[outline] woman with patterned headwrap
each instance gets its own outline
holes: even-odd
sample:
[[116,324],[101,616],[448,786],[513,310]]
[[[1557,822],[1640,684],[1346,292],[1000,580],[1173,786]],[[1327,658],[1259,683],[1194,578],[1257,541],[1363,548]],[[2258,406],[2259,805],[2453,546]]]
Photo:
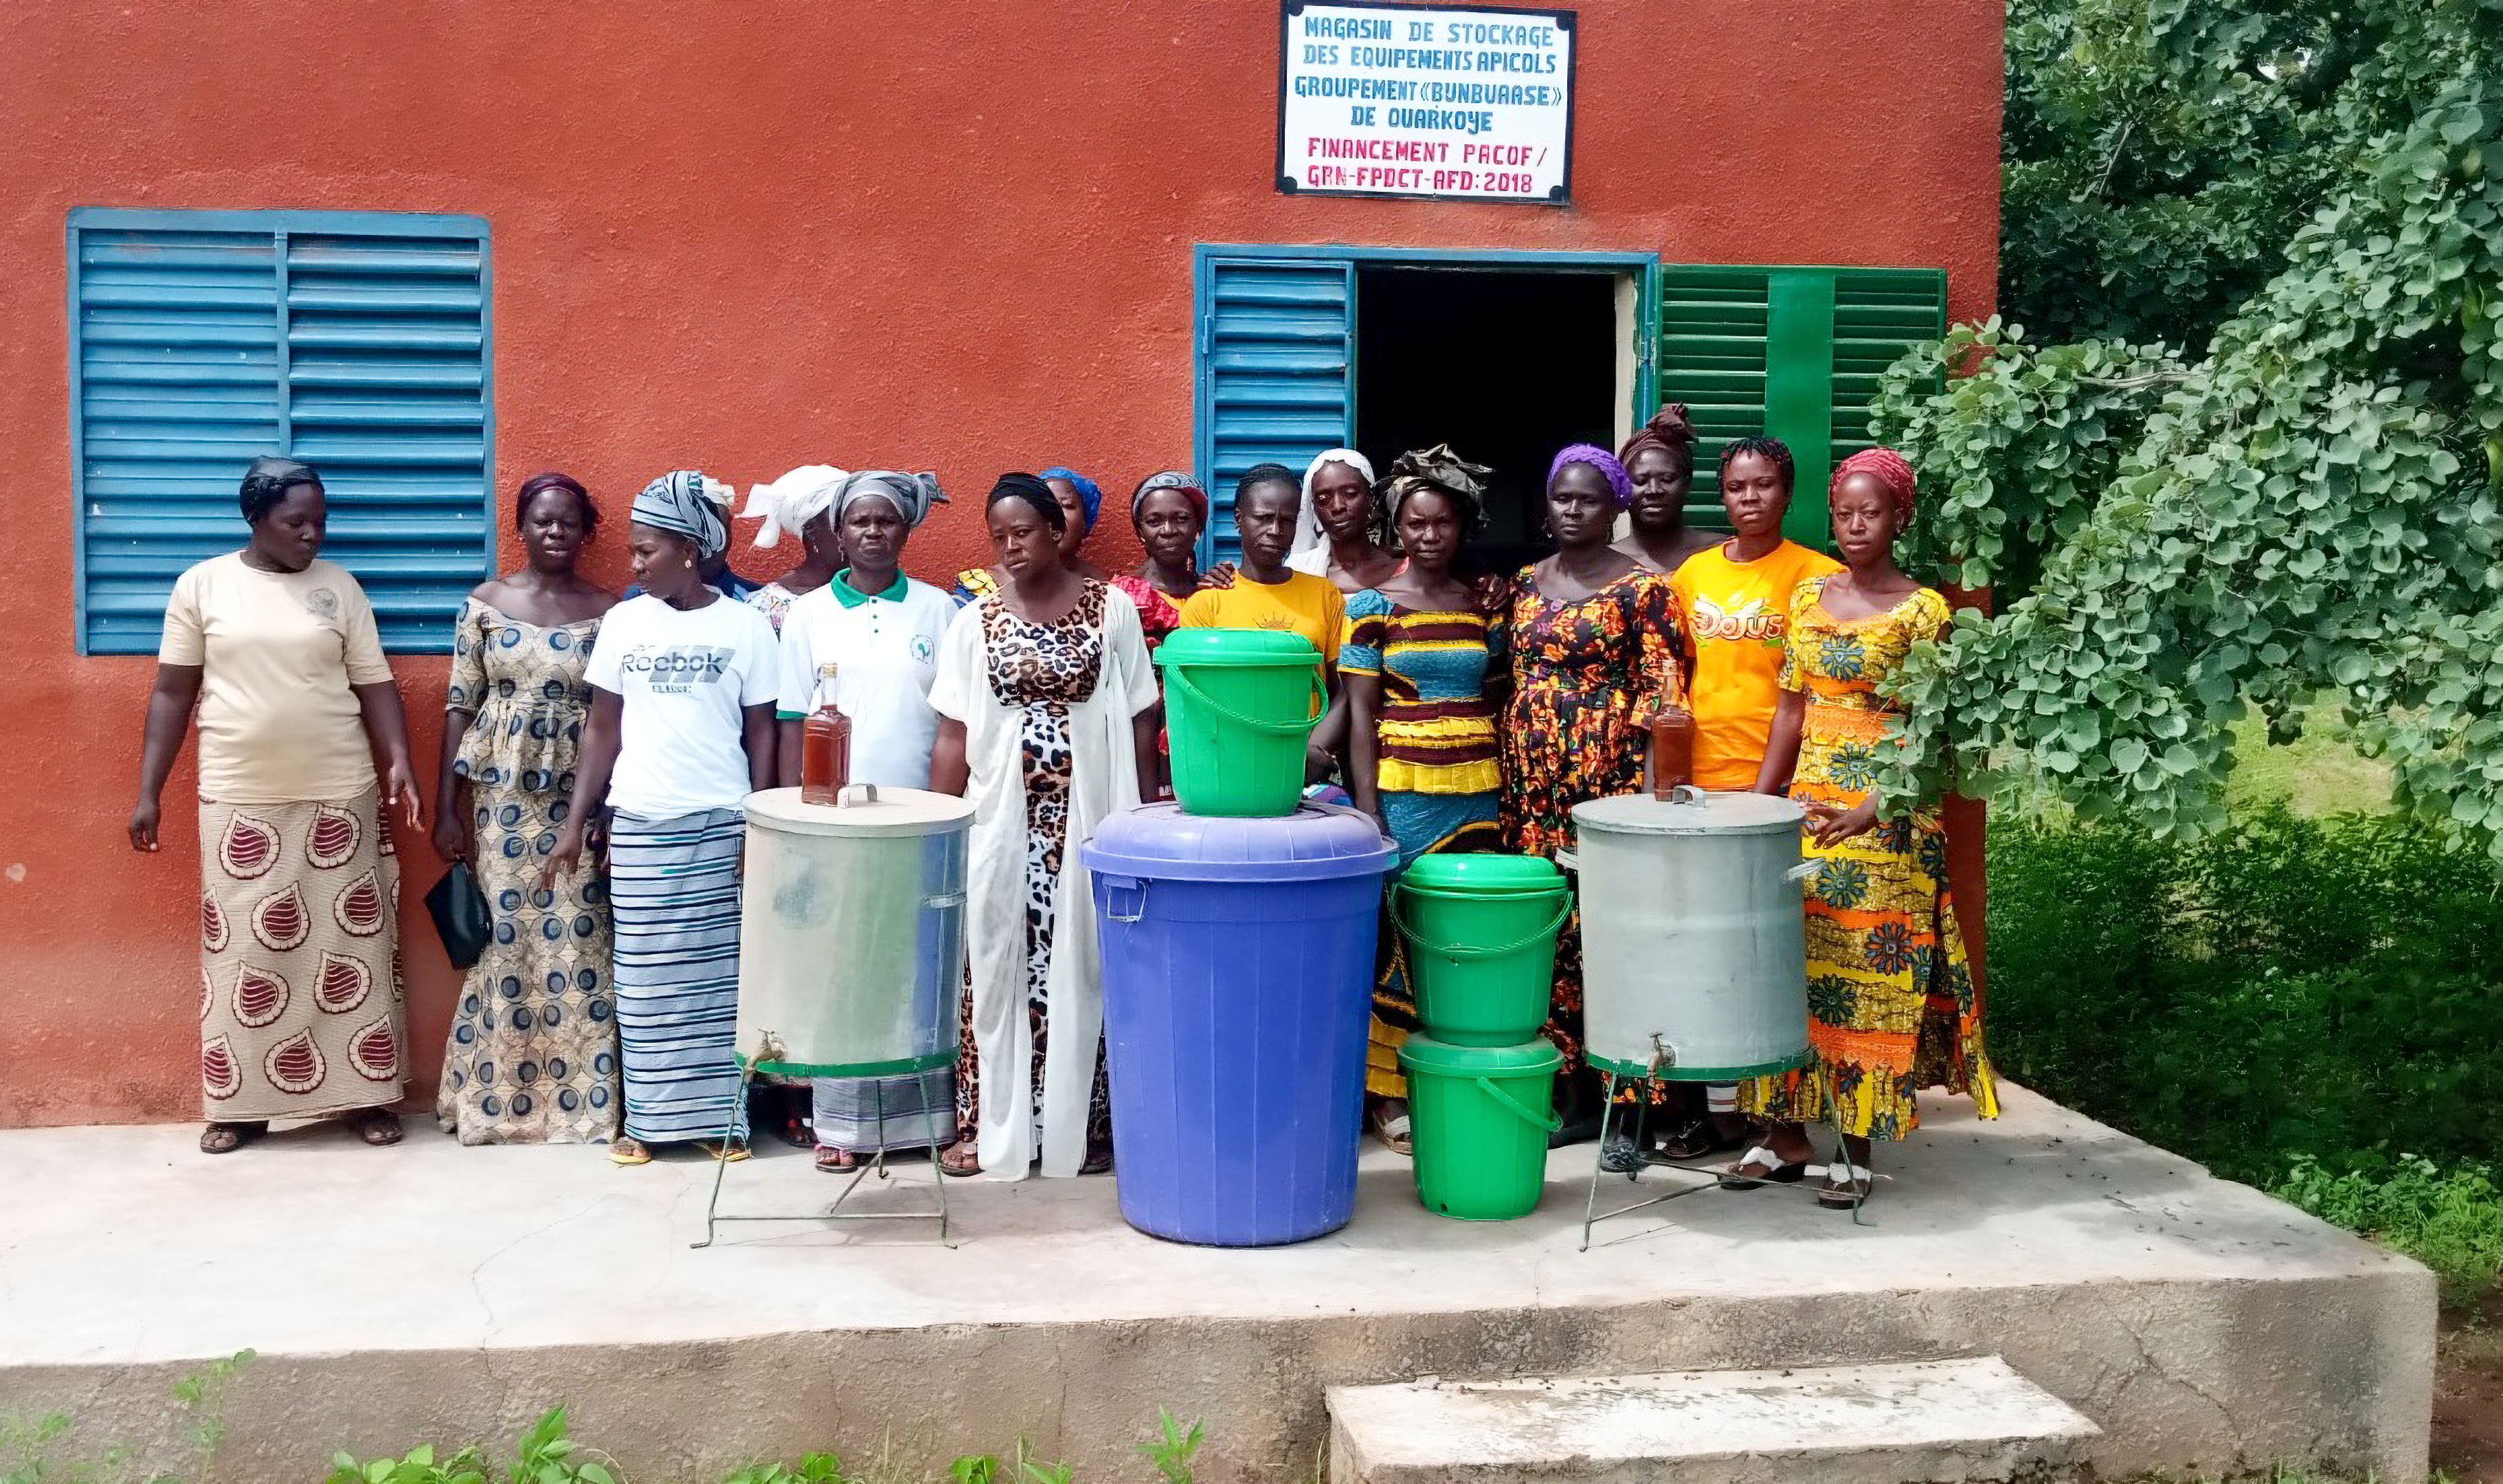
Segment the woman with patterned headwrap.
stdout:
[[1400,569],[1401,557],[1380,543],[1376,527],[1379,517],[1375,470],[1363,454],[1348,447],[1323,450],[1308,464],[1302,479],[1303,500],[1292,548],[1286,563],[1289,569],[1325,577],[1345,595],[1359,592],[1389,580]]
[[[1612,454],[1593,444],[1574,444],[1555,455],[1545,488],[1545,523],[1558,550],[1515,575],[1506,628],[1514,683],[1501,733],[1504,781],[1503,821],[1507,848],[1548,858],[1572,845],[1571,810],[1583,802],[1635,792],[1642,784],[1650,715],[1665,704],[1685,705],[1683,622],[1667,580],[1609,544],[1616,516],[1635,499],[1629,474]],[[1568,1107],[1594,1117],[1598,1107],[1583,1060],[1580,937],[1577,917],[1559,936],[1548,1034],[1564,1053]]]
[[1036,1164],[1046,1178],[1110,1169],[1113,1151],[1102,1035],[1103,1001],[1091,886],[1077,848],[1106,815],[1140,803],[1140,779],[1154,771],[1157,695],[1135,605],[1118,588],[1072,572],[1064,555],[1068,515],[1043,479],[1022,472],[1001,475],[986,503],[987,524],[1007,583],[958,612],[943,641],[931,702],[942,717],[931,772],[933,788],[974,801],[966,919],[970,991],[957,1085],[963,1139],[942,1158],[946,1173],[1021,1181]]
[[[1036,475],[1051,493],[1063,513],[1064,525],[1059,529],[1060,554],[1064,564],[1074,574],[1089,580],[1110,581],[1111,576],[1079,554],[1097,522],[1103,501],[1100,488],[1095,481],[1070,467],[1055,465]],[[1006,578],[1004,569],[996,566],[986,569],[971,569],[959,573],[957,585],[951,595],[961,605],[997,591]]]
[[1850,1208],[1869,1193],[1870,1140],[1901,1140],[1917,1126],[1916,1088],[1937,1087],[1972,1094],[1981,1118],[1997,1117],[1995,1079],[1983,1047],[1981,1012],[1946,878],[1944,836],[1935,812],[1917,808],[1881,819],[1873,787],[1878,757],[1896,745],[1888,724],[1903,708],[1878,689],[1913,646],[1939,638],[1950,619],[1943,597],[1905,575],[1893,560],[1893,545],[1908,523],[1917,491],[1913,469],[1898,453],[1881,447],[1853,455],[1834,471],[1830,488],[1833,536],[1848,568],[1801,581],[1792,601],[1779,698],[1759,787],[1767,793],[1783,786],[1807,811],[1805,854],[1820,866],[1806,892],[1811,1063],[1804,1069],[1744,1085],[1741,1105],[1774,1122],[1770,1132],[1729,1172],[1742,1181],[1797,1181],[1813,1155],[1803,1122],[1830,1119],[1843,1129],[1846,1157],[1831,1166],[1818,1199],[1829,1206]]
[[1684,516],[1693,481],[1696,435],[1683,403],[1665,404],[1621,447],[1618,457],[1629,480],[1632,497],[1627,511],[1630,532],[1615,548],[1656,573],[1672,573],[1688,558],[1715,544],[1717,535],[1689,527]]
[[776,549],[785,535],[798,535],[802,545],[801,561],[786,572],[743,595],[743,601],[765,613],[777,632],[795,599],[823,587],[841,564],[844,556],[835,533],[831,511],[836,494],[848,476],[847,471],[829,466],[803,466],[770,483],[753,486],[742,518],[762,521],[753,544],[761,551]]
[[1209,500],[1194,477],[1184,471],[1169,469],[1150,475],[1139,485],[1131,503],[1132,524],[1145,551],[1145,560],[1134,572],[1115,575],[1111,580],[1137,604],[1149,652],[1180,623],[1180,604],[1201,588],[1202,578],[1196,565],[1197,546],[1209,515]]
[[650,1162],[649,1145],[722,1138],[716,1157],[744,1157],[745,1111],[734,1047],[740,913],[738,868],[745,795],[772,784],[773,706],[780,671],[771,626],[760,611],[723,596],[703,578],[701,563],[727,547],[726,520],[700,470],[675,470],[653,481],[634,501],[628,550],[643,594],[610,609],[585,675],[594,695],[570,811],[541,877],[549,891],[579,866],[592,811],[609,809],[609,885],[615,938],[613,977],[625,1107],[623,1133],[611,1144],[611,1160],[624,1166]]
[[[1478,592],[1452,569],[1482,507],[1486,467],[1462,461],[1446,445],[1401,455],[1381,487],[1385,515],[1407,559],[1393,577],[1349,597],[1339,665],[1350,705],[1348,782],[1356,807],[1376,815],[1398,846],[1400,871],[1425,853],[1502,849],[1495,691],[1504,684],[1502,621],[1481,607]],[[1375,1128],[1393,1149],[1407,1152],[1405,1083],[1396,1053],[1418,1021],[1400,935],[1385,930],[1368,1060],[1367,1088],[1376,1098]]]

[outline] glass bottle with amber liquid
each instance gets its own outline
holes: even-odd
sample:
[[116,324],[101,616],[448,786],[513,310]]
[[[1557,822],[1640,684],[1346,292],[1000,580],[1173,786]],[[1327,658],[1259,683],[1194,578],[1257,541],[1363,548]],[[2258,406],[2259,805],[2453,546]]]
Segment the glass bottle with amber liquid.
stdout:
[[[833,806],[839,804],[840,791],[848,783],[852,720],[831,700],[817,708],[804,722],[802,744],[802,801],[810,805]],[[820,667],[819,680],[831,678],[832,665]]]

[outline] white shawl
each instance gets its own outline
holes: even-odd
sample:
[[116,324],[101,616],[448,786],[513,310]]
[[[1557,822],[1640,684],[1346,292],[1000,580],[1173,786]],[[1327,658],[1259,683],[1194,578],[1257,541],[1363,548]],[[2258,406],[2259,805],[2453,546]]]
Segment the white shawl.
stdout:
[[[988,1179],[1025,1179],[1034,1158],[1033,1040],[1027,1008],[1025,801],[1020,747],[1021,708],[1001,704],[991,688],[978,601],[959,611],[942,641],[930,705],[967,728],[968,796],[977,807],[969,844],[967,932],[975,1041],[979,1059],[978,1156]],[[1091,886],[1078,849],[1104,816],[1140,804],[1132,720],[1159,699],[1136,606],[1124,593],[1107,585],[1101,673],[1092,697],[1069,708],[1072,772],[1068,835],[1054,895],[1052,951],[1046,982],[1047,1038],[1042,1105],[1042,1175],[1074,1177],[1084,1159],[1087,1116],[1104,1016]]]

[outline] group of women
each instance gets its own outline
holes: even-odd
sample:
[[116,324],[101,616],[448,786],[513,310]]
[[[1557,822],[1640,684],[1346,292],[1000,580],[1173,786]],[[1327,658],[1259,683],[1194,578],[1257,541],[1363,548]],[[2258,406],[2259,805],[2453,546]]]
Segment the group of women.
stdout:
[[[1573,806],[1641,787],[1650,715],[1672,704],[1695,713],[1699,784],[1792,794],[1809,811],[1812,1066],[1676,1107],[1654,1091],[1602,1154],[1615,1166],[1739,1149],[1734,1181],[1799,1181],[1813,1157],[1804,1123],[1834,1118],[1855,1143],[1825,1194],[1865,1194],[1867,1143],[1910,1129],[1915,1087],[1943,1084],[1993,1103],[1935,818],[1917,811],[1878,819],[1869,790],[1890,706],[1876,682],[1945,621],[1943,602],[1892,564],[1915,487],[1908,465],[1879,450],[1845,463],[1830,490],[1839,563],[1782,537],[1793,466],[1776,440],[1737,439],[1718,468],[1729,538],[1685,528],[1695,434],[1671,406],[1616,451],[1577,443],[1555,456],[1543,491],[1554,554],[1509,575],[1473,569],[1467,552],[1490,472],[1443,446],[1404,453],[1381,475],[1352,448],[1246,471],[1234,492],[1240,563],[1197,569],[1209,498],[1180,470],[1142,480],[1129,502],[1145,561],[1115,574],[1086,559],[1104,495],[1071,467],[1001,475],[984,502],[995,564],[957,574],[952,595],[904,574],[908,537],[944,497],[929,474],[808,466],[750,494],[761,550],[797,538],[797,565],[760,585],[728,568],[731,489],[696,469],[671,470],[635,498],[627,543],[635,583],[621,600],[578,570],[601,515],[579,482],[551,472],[524,484],[513,508],[527,565],[474,591],[458,617],[431,840],[444,858],[468,861],[489,902],[493,938],[463,984],[436,1116],[463,1143],[601,1141],[621,1165],[680,1143],[741,1158],[749,1118],[734,1054],[742,798],[798,777],[800,725],[826,704],[850,715],[854,779],[960,794],[975,801],[962,1052],[954,1071],[776,1088],[766,1116],[834,1170],[893,1148],[942,1145],[948,1174],[1078,1175],[1112,1162],[1092,904],[1076,848],[1106,814],[1159,795],[1165,771],[1150,650],[1178,626],[1265,627],[1303,634],[1325,658],[1331,701],[1309,752],[1309,777],[1379,818],[1405,867],[1428,852],[1495,849],[1546,855],[1568,844]],[[320,552],[325,503],[318,472],[293,461],[257,460],[241,491],[251,543],[186,572],[169,607],[131,841],[154,849],[158,796],[196,698],[202,749],[204,1150],[233,1150],[277,1118],[347,1113],[369,1143],[395,1142],[404,1039],[392,938],[397,888],[385,811],[419,817],[404,725],[362,591]],[[1371,1125],[1394,1149],[1409,1141],[1397,1049],[1417,1020],[1399,936],[1384,934],[1367,1073]],[[1594,1081],[1581,1062],[1578,925],[1560,943],[1549,1032],[1568,1055],[1559,1104],[1585,1130],[1598,1123]]]

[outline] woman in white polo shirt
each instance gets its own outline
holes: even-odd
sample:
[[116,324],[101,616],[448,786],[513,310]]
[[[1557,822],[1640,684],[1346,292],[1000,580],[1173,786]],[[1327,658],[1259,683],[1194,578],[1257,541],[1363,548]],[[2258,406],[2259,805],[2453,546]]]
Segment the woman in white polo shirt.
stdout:
[[[900,561],[909,534],[944,497],[932,474],[872,469],[852,473],[838,487],[830,511],[849,564],[824,585],[794,600],[781,622],[780,775],[784,787],[799,784],[805,718],[827,704],[839,707],[851,721],[850,781],[890,787],[928,788],[939,715],[928,704],[940,642],[958,607],[944,591],[903,575]],[[952,1066],[922,1073],[814,1080],[812,1121],[818,1168],[846,1172],[866,1154],[952,1143],[955,1131]]]

